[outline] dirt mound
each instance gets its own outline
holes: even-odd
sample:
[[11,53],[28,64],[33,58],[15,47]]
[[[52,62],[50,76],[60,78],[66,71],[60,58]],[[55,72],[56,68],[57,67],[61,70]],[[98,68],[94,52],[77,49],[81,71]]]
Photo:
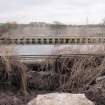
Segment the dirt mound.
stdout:
[[50,94],[39,95],[35,98],[30,101],[27,105],[42,105],[43,102],[43,105],[94,105],[94,103],[87,99],[84,94],[77,94],[63,93],[48,93]]

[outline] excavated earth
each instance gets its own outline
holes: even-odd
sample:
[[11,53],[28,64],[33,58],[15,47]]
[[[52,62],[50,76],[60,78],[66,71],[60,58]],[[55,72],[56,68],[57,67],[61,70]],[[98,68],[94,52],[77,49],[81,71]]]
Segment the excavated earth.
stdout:
[[0,65],[0,105],[27,105],[28,102],[34,98],[39,94],[50,93],[55,92],[59,92],[78,93],[85,93],[86,97],[92,101],[97,105],[105,105],[105,56],[101,55],[97,56],[73,56],[69,58],[64,59],[58,58],[52,62],[50,62],[43,67],[41,66],[45,64],[40,63],[31,65],[27,65],[27,69],[28,68],[26,72],[27,80],[27,94],[23,95],[21,91],[21,87],[20,82],[21,79],[18,71],[16,67],[12,68],[15,69],[11,71],[8,78],[5,73],[4,70],[5,65]]

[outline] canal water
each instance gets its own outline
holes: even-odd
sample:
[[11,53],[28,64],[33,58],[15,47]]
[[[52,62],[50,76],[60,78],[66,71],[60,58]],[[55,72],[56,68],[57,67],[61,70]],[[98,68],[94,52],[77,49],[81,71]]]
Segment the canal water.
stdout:
[[72,54],[70,53],[74,54],[78,54],[81,53],[86,54],[101,53],[105,53],[105,45],[101,45],[102,44],[98,45],[57,45],[59,46],[51,45],[13,45],[5,46],[7,45],[0,46],[0,54],[15,55],[44,55],[59,54]]
[[2,45],[4,46],[0,46],[0,54],[2,54],[6,55],[4,54],[9,55],[48,55],[52,54],[54,47],[54,45],[8,45],[10,46],[6,45]]

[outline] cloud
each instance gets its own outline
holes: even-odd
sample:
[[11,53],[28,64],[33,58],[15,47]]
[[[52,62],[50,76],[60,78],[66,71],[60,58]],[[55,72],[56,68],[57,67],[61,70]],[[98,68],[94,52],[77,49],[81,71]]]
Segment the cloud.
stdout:
[[86,18],[88,17],[90,22],[93,23],[99,22],[105,17],[104,13],[105,9],[105,0],[10,0],[12,1],[6,0],[0,0],[0,22],[12,21],[16,21],[25,23],[33,21],[44,21],[51,22],[57,20],[55,21],[60,21],[65,23],[80,24],[85,24],[86,22]]

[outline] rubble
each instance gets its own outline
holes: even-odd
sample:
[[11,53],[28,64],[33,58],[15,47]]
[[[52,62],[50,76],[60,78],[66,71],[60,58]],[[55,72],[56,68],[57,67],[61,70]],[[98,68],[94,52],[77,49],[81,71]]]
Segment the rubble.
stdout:
[[85,93],[86,97],[92,101],[96,103],[96,105],[104,105],[105,103],[105,76],[100,76],[102,77],[98,77],[96,80],[96,84],[95,84],[88,89]]

